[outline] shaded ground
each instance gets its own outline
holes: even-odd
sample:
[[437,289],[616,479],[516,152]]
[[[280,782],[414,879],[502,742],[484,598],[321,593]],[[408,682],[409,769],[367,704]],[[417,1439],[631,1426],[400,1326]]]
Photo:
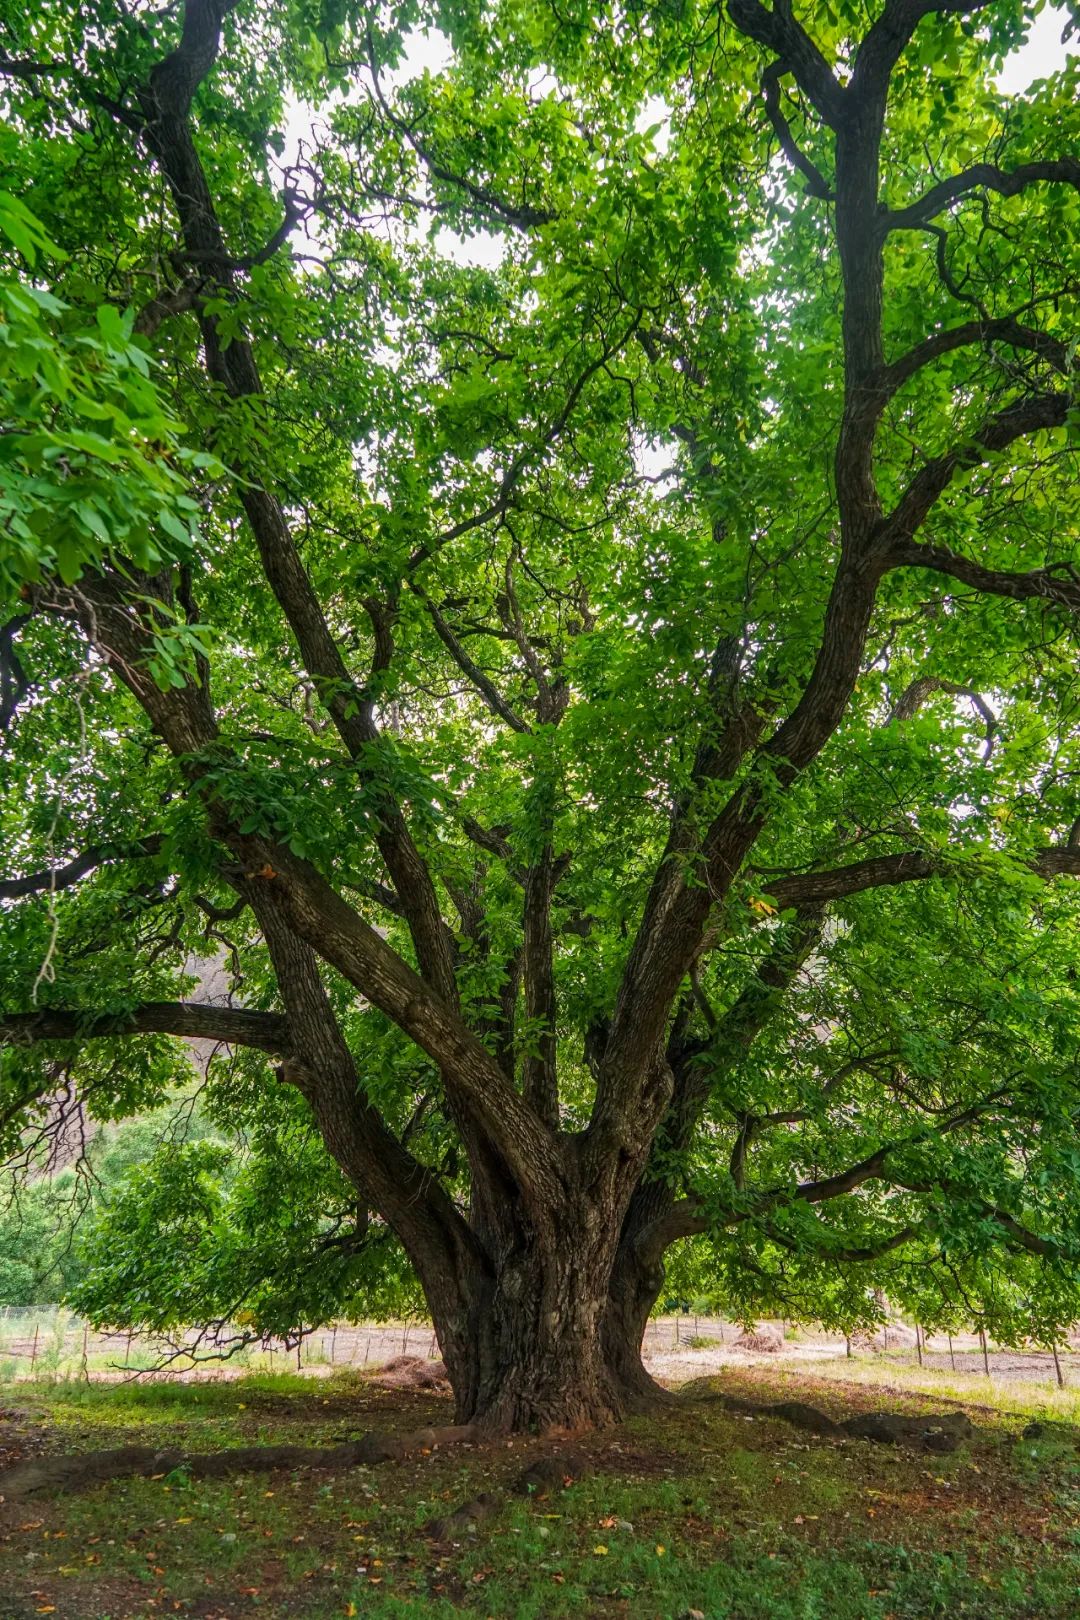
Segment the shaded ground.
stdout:
[[[971,1406],[978,1433],[951,1456],[822,1437],[706,1403],[677,1405],[662,1416],[573,1442],[588,1466],[568,1489],[530,1501],[513,1494],[512,1485],[552,1444],[533,1440],[435,1452],[373,1469],[188,1481],[181,1475],[113,1482],[75,1495],[0,1504],[0,1615],[6,1620],[51,1613],[59,1620],[136,1620],[174,1613],[208,1620],[448,1617],[464,1614],[520,1620],[624,1616],[637,1620],[922,1620],[937,1615],[984,1620],[1073,1620],[1080,1608],[1080,1433],[1053,1423],[1034,1439],[1019,1439],[1024,1421]],[[325,1382],[288,1377],[223,1384],[19,1387],[7,1400],[0,1436],[12,1456],[35,1443],[50,1451],[93,1449],[135,1441],[201,1450],[257,1442],[333,1443],[371,1429],[400,1432],[449,1421],[445,1397],[377,1390],[354,1373]],[[838,1419],[884,1406],[913,1413],[942,1407],[941,1399],[762,1367],[724,1370],[720,1388],[751,1401],[803,1399]],[[480,1525],[458,1524],[439,1542],[423,1529],[481,1491],[500,1499]]]

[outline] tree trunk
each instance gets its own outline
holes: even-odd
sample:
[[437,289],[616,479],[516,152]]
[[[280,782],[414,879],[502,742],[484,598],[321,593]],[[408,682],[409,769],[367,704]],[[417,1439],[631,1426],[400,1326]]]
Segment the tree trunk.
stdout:
[[602,1340],[605,1362],[621,1395],[624,1413],[649,1411],[670,1398],[669,1392],[654,1380],[642,1363],[641,1348],[649,1317],[664,1283],[664,1267],[660,1261],[644,1266],[635,1254],[633,1245],[623,1238],[614,1267],[602,1327]]
[[640,1349],[647,1320],[663,1282],[663,1265],[642,1268],[631,1242],[619,1242],[616,1211],[589,1202],[563,1213],[547,1235],[516,1229],[516,1242],[507,1243],[486,1275],[475,1274],[465,1315],[442,1321],[430,1292],[440,1344],[455,1394],[457,1421],[480,1424],[494,1432],[576,1430],[607,1425],[655,1404],[666,1396],[642,1366]]

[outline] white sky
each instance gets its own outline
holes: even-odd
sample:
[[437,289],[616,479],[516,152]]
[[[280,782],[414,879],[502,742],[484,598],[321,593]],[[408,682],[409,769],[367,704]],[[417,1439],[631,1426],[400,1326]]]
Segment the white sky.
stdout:
[[1016,94],[1024,91],[1035,81],[1059,71],[1064,65],[1067,57],[1077,55],[1080,41],[1075,33],[1067,46],[1062,44],[1062,32],[1067,20],[1066,12],[1056,7],[1048,7],[1035,19],[1027,41],[1022,48],[1011,55],[998,79],[998,86],[1005,93]]

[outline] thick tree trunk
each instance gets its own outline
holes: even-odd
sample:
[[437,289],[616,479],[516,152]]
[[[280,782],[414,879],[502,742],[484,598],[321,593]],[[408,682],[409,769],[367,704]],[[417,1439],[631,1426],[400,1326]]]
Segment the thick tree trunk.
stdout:
[[531,1233],[506,1249],[487,1275],[475,1281],[465,1323],[459,1313],[452,1322],[435,1321],[456,1398],[457,1420],[497,1431],[577,1430],[608,1425],[664,1399],[664,1393],[642,1366],[640,1349],[646,1323],[663,1281],[662,1264],[642,1269],[631,1243],[619,1243],[616,1212],[591,1206],[566,1214],[546,1240]]

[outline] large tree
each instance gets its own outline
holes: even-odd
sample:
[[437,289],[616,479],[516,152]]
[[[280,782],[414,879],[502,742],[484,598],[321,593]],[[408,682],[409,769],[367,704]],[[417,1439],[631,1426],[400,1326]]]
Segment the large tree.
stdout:
[[[882,1286],[929,1317],[979,1308],[1048,1332],[1077,1315],[1080,1209],[1076,876],[1079,872],[1076,463],[1080,122],[1075,65],[1010,101],[993,79],[1037,9],[1014,0],[840,0],[796,13],[789,0],[635,6],[263,0],[4,5],[0,38],[11,306],[32,331],[3,327],[0,486],[14,541],[5,550],[2,986],[6,1131],[21,1143],[62,1081],[103,1118],[151,1107],[183,1080],[183,1037],[223,1044],[205,1106],[263,1157],[252,1227],[279,1231],[294,1283],[334,1250],[343,1294],[364,1256],[396,1241],[426,1296],[462,1415],[496,1426],[607,1421],[653,1392],[637,1352],[672,1243],[705,1233],[730,1297],[859,1318]],[[195,1250],[215,1218],[199,1148],[175,1147],[134,1183],[125,1218],[148,1208]],[[139,1252],[109,1273],[117,1314],[153,1321],[153,1233],[139,1226]],[[236,992],[214,1002],[192,992],[192,957],[225,960]],[[439,71],[410,71],[424,37],[444,51]]]

